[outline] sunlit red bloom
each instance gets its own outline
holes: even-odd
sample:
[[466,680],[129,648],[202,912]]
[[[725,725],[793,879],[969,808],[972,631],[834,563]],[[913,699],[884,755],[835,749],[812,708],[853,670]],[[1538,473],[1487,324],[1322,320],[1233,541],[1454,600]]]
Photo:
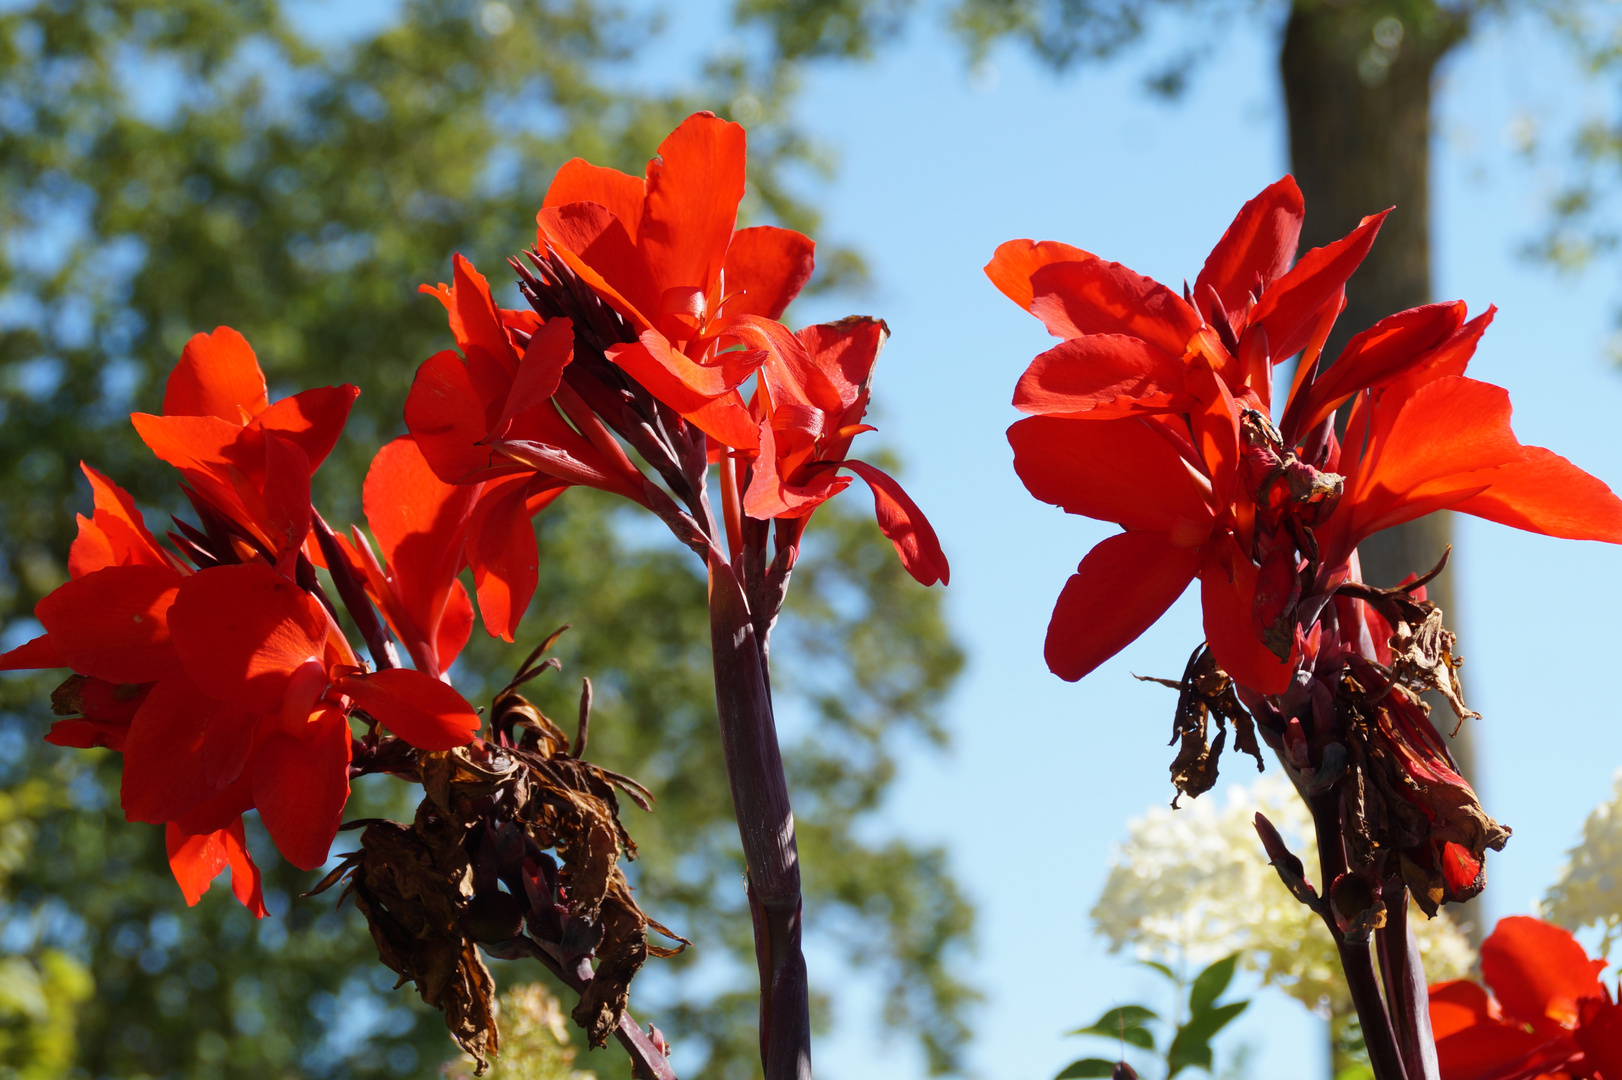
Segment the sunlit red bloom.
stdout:
[[1591,958],[1568,932],[1536,919],[1518,916],[1502,919],[1481,948],[1481,969],[1488,990],[1473,981],[1448,982],[1430,987],[1430,1014],[1442,1080],[1615,1080],[1622,1075],[1622,1006],[1599,976],[1606,962]]
[[[846,457],[854,436],[873,429],[861,422],[867,409],[872,370],[889,331],[882,321],[854,317],[834,324],[810,326],[792,337],[784,333],[771,343],[751,409],[759,419],[759,454],[743,464],[750,472],[741,499],[742,512],[757,520],[781,519],[796,523],[800,531],[813,511],[851,482],[838,471],[844,467],[862,478],[872,488],[879,527],[892,541],[906,569],[925,586],[949,579],[949,568],[934,531],[917,506],[891,477],[868,463]],[[735,491],[727,488],[734,474],[723,474],[723,495],[732,507],[739,503]]]
[[46,634],[0,657],[0,670],[67,667],[76,672],[52,697],[56,711],[78,716],[57,722],[48,738],[62,746],[109,746],[125,755],[121,802],[129,820],[166,823],[171,867],[191,903],[219,870],[230,865],[238,898],[263,915],[257,873],[244,845],[241,815],[256,808],[282,854],[305,869],[325,861],[349,787],[350,712],[358,708],[409,744],[438,751],[467,742],[478,725],[477,715],[453,689],[425,672],[395,669],[366,673],[327,608],[299,580],[315,581],[302,549],[310,527],[309,472],[331,449],[353,396],[352,389],[308,392],[267,408],[263,376],[241,336],[223,328],[193,339],[169,383],[165,417],[136,417],[143,433],[188,478],[205,530],[180,524],[174,538],[193,559],[191,564],[157,545],[128,494],[86,465],[95,503],[69,554],[71,580],[35,605]]
[[[1466,323],[1463,304],[1434,305],[1395,315],[1353,339],[1336,362],[1320,369],[1320,351],[1344,302],[1344,283],[1366,253],[1384,215],[1368,218],[1346,237],[1292,262],[1303,211],[1296,184],[1286,177],[1246,205],[1208,259],[1192,290],[1181,297],[1143,276],[1064,244],[1014,241],[1000,247],[986,272],[1004,293],[1036,314],[1063,343],[1035,359],[1015,390],[1015,407],[1036,415],[1009,428],[1016,469],[1034,495],[1074,513],[1120,524],[1127,530],[1095,547],[1062,592],[1046,639],[1049,666],[1067,680],[1080,678],[1141,634],[1198,576],[1206,633],[1220,667],[1257,693],[1282,693],[1301,661],[1293,608],[1299,574],[1309,561],[1322,568],[1312,590],[1325,596],[1349,574],[1354,545],[1377,530],[1447,507],[1551,535],[1622,542],[1622,503],[1600,482],[1544,449],[1519,445],[1510,430],[1507,393],[1461,375],[1491,313]],[[1275,431],[1269,419],[1273,365],[1300,353],[1298,372]],[[1352,401],[1347,449],[1343,452],[1330,425],[1335,410]],[[1310,561],[1299,542],[1309,532],[1316,546]]]
[[665,138],[641,179],[574,158],[557,171],[538,217],[538,249],[557,255],[627,321],[636,339],[608,349],[607,356],[653,394],[725,446],[754,450],[756,429],[737,390],[762,360],[758,354],[728,350],[731,329],[757,319],[776,320],[808,279],[813,267],[813,241],[794,231],[768,226],[734,230],[746,180],[744,128],[706,113],[696,113]]

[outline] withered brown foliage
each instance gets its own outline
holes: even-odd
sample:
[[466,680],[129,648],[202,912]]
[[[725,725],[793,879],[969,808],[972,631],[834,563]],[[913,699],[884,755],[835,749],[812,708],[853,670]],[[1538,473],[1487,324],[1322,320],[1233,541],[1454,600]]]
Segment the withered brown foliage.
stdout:
[[[649,810],[652,796],[639,783],[583,760],[589,721],[590,683],[584,684],[578,733],[573,744],[557,725],[518,692],[518,687],[557,662],[534,663],[540,648],[493,701],[489,737],[447,752],[425,753],[386,744],[377,748],[378,769],[422,784],[425,795],[410,826],[380,819],[349,824],[362,829],[361,846],[311,892],[321,892],[339,881],[367,920],[381,960],[443,1013],[453,1039],[475,1059],[477,1076],[499,1050],[493,980],[480,954],[538,959],[581,993],[572,1015],[595,1047],[620,1028],[632,980],[649,955],[670,957],[689,943],[642,912],[620,867],[620,858],[634,858],[637,848],[619,818],[619,792]],[[650,928],[676,943],[672,948],[649,942]]]

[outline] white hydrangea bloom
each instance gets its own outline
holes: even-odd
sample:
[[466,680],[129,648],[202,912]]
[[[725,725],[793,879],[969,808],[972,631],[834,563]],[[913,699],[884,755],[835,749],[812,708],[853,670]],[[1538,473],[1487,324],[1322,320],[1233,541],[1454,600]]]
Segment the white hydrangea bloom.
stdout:
[[[1182,960],[1196,968],[1236,951],[1242,953],[1242,964],[1312,1009],[1345,1012],[1351,1008],[1332,940],[1317,916],[1289,894],[1268,862],[1252,822],[1258,810],[1275,825],[1316,881],[1317,856],[1308,811],[1287,779],[1275,775],[1229,789],[1226,805],[1204,798],[1176,811],[1160,807],[1129,823],[1128,841],[1119,847],[1101,897],[1091,913],[1098,933],[1109,939],[1112,952],[1132,947],[1141,957],[1174,964]],[[1474,961],[1467,939],[1444,914],[1428,922],[1416,908],[1410,911],[1430,981],[1463,977]]]
[[1582,842],[1568,853],[1568,860],[1557,881],[1544,896],[1541,917],[1572,931],[1592,926],[1602,927],[1604,935],[1598,953],[1608,957],[1610,948],[1622,935],[1622,771],[1616,777],[1612,799],[1596,808],[1585,822]]

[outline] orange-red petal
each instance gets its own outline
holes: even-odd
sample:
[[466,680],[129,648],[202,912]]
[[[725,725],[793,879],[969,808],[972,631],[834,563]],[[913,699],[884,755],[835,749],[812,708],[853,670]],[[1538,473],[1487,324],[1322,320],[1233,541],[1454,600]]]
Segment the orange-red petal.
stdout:
[[814,268],[814,241],[796,231],[769,226],[759,226],[740,230],[734,233],[724,261],[724,282],[723,313],[727,315],[751,314],[777,320],[808,281]]
[[163,403],[163,415],[213,416],[241,427],[268,406],[266,381],[252,348],[241,334],[228,326],[220,326],[211,334],[198,333],[189,340],[167,381]]
[[1564,929],[1528,916],[1503,917],[1481,947],[1482,975],[1507,1015],[1546,1033],[1556,1026],[1574,1026],[1579,1014],[1578,1002],[1585,997],[1600,997],[1604,992],[1598,976],[1605,966],[1604,960],[1590,959],[1581,945]]
[[1190,338],[1200,329],[1201,321],[1193,309],[1181,298],[1157,282],[1118,263],[1095,259],[1089,261],[1053,263],[1036,271],[1031,278],[1034,295],[1031,308],[1052,334],[1068,339],[1087,334],[1123,334],[1145,340],[1165,352],[1181,357]]
[[308,660],[323,660],[330,624],[326,612],[313,597],[269,567],[258,563],[215,567],[199,572],[182,583],[170,614],[177,649],[191,678],[206,694],[256,714],[278,714],[293,676]]
[[745,186],[745,132],[741,126],[703,111],[689,117],[664,139],[646,170],[646,199],[636,241],[661,302],[661,310],[646,313],[657,321],[679,290],[694,289],[705,295],[721,273]]
[[594,203],[604,208],[620,223],[631,242],[635,242],[642,217],[646,186],[643,178],[629,175],[611,168],[594,165],[580,158],[573,158],[557,170],[543,200],[543,208],[558,207],[573,203]]
[[177,819],[218,793],[223,786],[209,781],[203,750],[206,732],[216,722],[226,725],[251,723],[243,713],[207,696],[182,671],[172,672],[156,683],[132,719],[124,745],[125,756],[121,787],[121,805],[128,820],[159,823]]
[[905,568],[920,583],[927,586],[939,582],[946,585],[949,581],[949,565],[934,530],[922,512],[895,480],[880,470],[862,461],[851,459],[840,463],[865,481],[873,492],[877,522],[882,533],[891,540]]
[[1044,652],[1050,671],[1068,681],[1077,681],[1136,639],[1171,606],[1192,581],[1201,558],[1199,549],[1175,545],[1163,531],[1130,530],[1102,541],[1087,554],[1061,591],[1048,628]]
[[178,661],[170,637],[169,614],[182,580],[176,572],[165,567],[135,565],[104,568],[67,583],[39,601],[34,614],[46,629],[59,657],[75,671],[116,683],[152,683],[174,669]]
[[[1016,422],[1007,432],[1015,454],[1014,468],[1033,496],[1071,512],[1132,528],[1168,533],[1181,522],[1183,531],[1202,528],[1208,533],[1213,515],[1206,498],[1209,487],[1168,441],[1138,419],[1075,420],[1052,417],[1033,417]],[[1204,537],[1193,536],[1190,547]]]
[[1215,290],[1231,322],[1244,312],[1250,295],[1257,295],[1288,270],[1295,255],[1304,214],[1304,199],[1292,176],[1283,177],[1246,203],[1210,254],[1195,282],[1194,297],[1203,298],[1206,285]]
[[229,867],[232,873],[232,891],[256,917],[265,917],[268,913],[263,901],[260,873],[247,850],[243,825],[239,815],[234,823],[216,831],[192,834],[173,822],[166,828],[166,845],[170,867],[189,905],[195,905],[221,871]]
[[278,728],[268,733],[254,752],[250,766],[253,802],[279,851],[292,864],[304,870],[314,870],[326,862],[349,791],[348,770],[352,735],[342,711],[330,706],[317,713],[296,732]]
[[1221,546],[1212,551],[1200,568],[1202,612],[1207,641],[1219,666],[1237,682],[1259,693],[1276,694],[1284,692],[1290,684],[1298,652],[1293,651],[1289,659],[1282,661],[1268,649],[1255,632],[1254,617],[1259,569],[1238,547],[1231,536],[1224,535]]
[[1326,304],[1337,303],[1340,290],[1367,254],[1389,210],[1365,218],[1345,237],[1309,252],[1267,290],[1251,313],[1250,325],[1264,325],[1275,362],[1287,359],[1305,347]]
[[1095,419],[1106,419],[1165,409],[1183,399],[1185,367],[1181,359],[1138,337],[1116,334],[1092,334],[1067,340],[1036,357],[1017,384],[1012,404],[1024,413]]
[[416,670],[394,668],[340,678],[335,684],[336,689],[352,698],[358,708],[363,709],[392,733],[412,745],[427,751],[443,751],[467,744],[481,725],[478,715],[460,694],[447,684]]
[[1035,272],[1045,266],[1059,262],[1077,262],[1097,259],[1093,254],[1071,245],[1056,241],[1034,241],[1027,239],[1017,239],[1000,244],[992,258],[983,269],[987,276],[998,289],[1023,309],[1030,310],[1034,296],[1031,278]]

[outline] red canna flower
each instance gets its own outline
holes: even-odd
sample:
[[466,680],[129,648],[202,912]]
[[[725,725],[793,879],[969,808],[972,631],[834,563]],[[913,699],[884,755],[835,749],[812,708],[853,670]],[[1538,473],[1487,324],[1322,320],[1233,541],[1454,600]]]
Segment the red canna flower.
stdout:
[[868,406],[872,370],[889,331],[881,320],[853,317],[834,324],[808,327],[795,335],[773,334],[751,409],[759,419],[759,455],[742,463],[744,471],[723,466],[722,489],[732,535],[741,536],[741,524],[730,519],[740,511],[757,520],[777,519],[789,528],[778,543],[796,545],[813,510],[851,483],[837,471],[846,467],[867,482],[874,495],[877,520],[911,575],[926,586],[949,579],[949,567],[932,527],[913,501],[890,476],[867,463],[845,457],[855,435],[875,429],[861,422]]
[[[1095,547],[1062,592],[1046,640],[1049,666],[1063,678],[1077,680],[1142,633],[1198,576],[1208,640],[1220,667],[1259,693],[1281,693],[1303,661],[1278,588],[1288,591],[1304,557],[1294,539],[1302,528],[1313,532],[1321,595],[1346,579],[1355,544],[1375,531],[1447,507],[1551,535],[1622,542],[1622,505],[1605,485],[1544,449],[1519,445],[1510,430],[1507,393],[1461,375],[1492,312],[1466,324],[1464,304],[1433,305],[1390,317],[1352,340],[1339,359],[1319,373],[1319,353],[1342,306],[1344,282],[1365,255],[1384,215],[1368,218],[1347,237],[1290,263],[1303,215],[1299,191],[1287,177],[1248,203],[1207,260],[1193,291],[1180,298],[1159,284],[1065,244],[1014,241],[1003,245],[986,269],[995,284],[1067,340],[1034,360],[1016,389],[1015,406],[1036,415],[1009,428],[1016,469],[1032,493],[1071,512],[1121,524],[1127,531]],[[1276,431],[1269,421],[1272,365],[1301,352],[1296,381]],[[1346,456],[1329,426],[1335,410],[1354,398]]]
[[725,446],[754,450],[756,429],[737,390],[763,358],[749,351],[729,351],[731,327],[778,318],[812,274],[814,243],[795,231],[766,226],[735,231],[737,208],[746,187],[744,128],[703,111],[688,118],[664,140],[642,179],[575,159],[560,168],[547,193],[538,221],[537,249],[557,256],[627,322],[631,336],[607,349],[608,358],[658,398]]
[[[324,863],[348,791],[352,712],[359,710],[414,747],[439,751],[468,742],[480,722],[470,706],[433,671],[365,671],[325,606],[304,548],[310,527],[309,474],[334,444],[354,390],[312,391],[267,408],[262,375],[246,343],[232,330],[194,337],[169,381],[165,417],[134,417],[148,441],[182,468],[205,529],[178,522],[173,538],[192,564],[157,545],[128,494],[86,465],[95,504],[69,554],[71,580],[35,605],[46,634],[0,657],[0,670],[67,667],[75,672],[52,696],[60,720],[47,738],[63,746],[109,746],[125,755],[121,802],[129,820],[165,823],[172,870],[191,903],[221,869],[231,866],[235,894],[259,915],[264,913],[257,872],[243,842],[242,814],[256,808],[280,851],[307,870]],[[436,603],[454,609],[461,549],[434,563],[431,527],[420,538],[398,514],[379,529],[388,554],[407,568],[381,571],[413,620]],[[459,649],[472,622],[464,591],[459,609],[433,627],[439,649]],[[412,507],[438,509],[419,486]]]
[[1580,944],[1567,931],[1528,916],[1502,918],[1481,949],[1482,976],[1492,993],[1473,981],[1459,980],[1430,987],[1430,1015],[1442,1080],[1611,1080],[1622,1075],[1622,1007],[1599,977],[1606,962],[1589,958]]

